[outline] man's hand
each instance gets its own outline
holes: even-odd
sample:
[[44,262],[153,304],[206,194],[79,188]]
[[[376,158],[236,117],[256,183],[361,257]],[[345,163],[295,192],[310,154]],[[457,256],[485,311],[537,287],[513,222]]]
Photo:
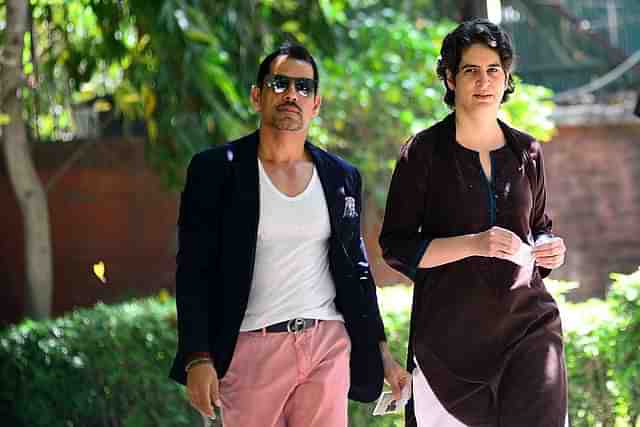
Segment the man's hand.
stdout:
[[558,237],[554,237],[546,240],[541,243],[537,243],[532,250],[532,254],[535,258],[538,265],[548,269],[553,269],[559,267],[563,264],[565,259],[566,247],[562,238]]
[[475,251],[477,255],[487,257],[493,257],[507,259],[517,253],[522,243],[521,239],[517,235],[511,231],[494,225],[490,229],[475,235]]
[[385,379],[391,388],[395,400],[400,400],[402,390],[410,379],[410,374],[397,363],[390,351],[386,342],[383,341],[379,344],[382,355]]
[[212,363],[202,363],[194,366],[189,369],[187,375],[187,390],[191,405],[206,417],[214,417],[213,403],[220,408],[221,404],[219,393],[219,383],[216,371]]

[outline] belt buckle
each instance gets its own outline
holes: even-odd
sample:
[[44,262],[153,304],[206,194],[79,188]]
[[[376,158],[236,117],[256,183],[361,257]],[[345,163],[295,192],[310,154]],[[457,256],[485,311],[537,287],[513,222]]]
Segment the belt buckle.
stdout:
[[289,320],[287,323],[287,331],[290,333],[297,333],[302,331],[305,327],[306,323],[304,318],[296,318]]

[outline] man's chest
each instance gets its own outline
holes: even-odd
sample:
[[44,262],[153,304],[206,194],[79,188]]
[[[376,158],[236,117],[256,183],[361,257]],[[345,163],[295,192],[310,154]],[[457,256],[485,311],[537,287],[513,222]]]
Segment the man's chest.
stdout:
[[261,168],[265,175],[276,189],[280,192],[289,197],[294,197],[304,192],[310,183],[314,172],[314,166],[312,162],[305,161],[301,161],[285,165],[278,165],[271,162],[261,161]]

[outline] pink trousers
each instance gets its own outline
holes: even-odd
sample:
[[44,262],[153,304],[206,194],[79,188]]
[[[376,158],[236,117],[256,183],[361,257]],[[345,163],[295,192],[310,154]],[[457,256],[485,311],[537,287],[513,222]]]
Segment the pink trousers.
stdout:
[[315,326],[298,333],[280,333],[240,332],[230,368],[220,382],[220,393],[222,404],[222,420],[225,427],[347,427],[347,395],[349,388],[349,360],[351,344],[343,323],[339,321],[321,321]]

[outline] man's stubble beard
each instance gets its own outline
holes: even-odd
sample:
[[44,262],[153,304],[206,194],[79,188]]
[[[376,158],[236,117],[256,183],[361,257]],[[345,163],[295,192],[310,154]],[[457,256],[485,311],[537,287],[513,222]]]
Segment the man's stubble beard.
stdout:
[[272,123],[274,128],[283,131],[299,131],[303,129],[303,120],[299,117],[294,118],[287,116],[283,117],[274,117]]

